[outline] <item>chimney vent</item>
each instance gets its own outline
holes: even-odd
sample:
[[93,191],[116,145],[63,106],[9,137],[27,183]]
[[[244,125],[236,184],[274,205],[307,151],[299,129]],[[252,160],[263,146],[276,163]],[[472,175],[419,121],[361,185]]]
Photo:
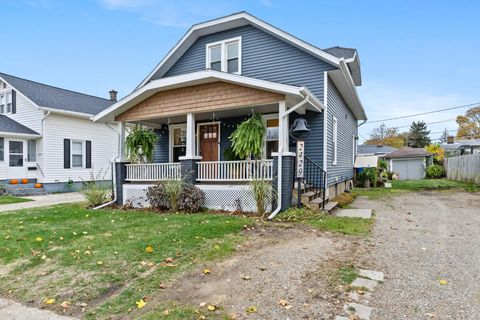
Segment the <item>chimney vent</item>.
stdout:
[[117,101],[117,94],[118,92],[113,89],[110,91],[109,92],[110,96],[110,100],[113,101]]
[[447,139],[447,144],[453,144],[454,142],[454,136],[448,136]]

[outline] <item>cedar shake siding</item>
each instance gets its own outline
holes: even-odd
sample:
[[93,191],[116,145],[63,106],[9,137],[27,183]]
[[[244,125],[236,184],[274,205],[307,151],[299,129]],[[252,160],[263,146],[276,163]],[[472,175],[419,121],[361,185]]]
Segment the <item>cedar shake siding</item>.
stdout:
[[131,121],[152,119],[186,114],[190,112],[206,112],[229,109],[237,107],[247,107],[259,105],[264,105],[280,101],[285,100],[285,96],[281,94],[264,91],[223,82],[210,83],[183,88],[174,89],[158,93],[116,117],[116,121]]

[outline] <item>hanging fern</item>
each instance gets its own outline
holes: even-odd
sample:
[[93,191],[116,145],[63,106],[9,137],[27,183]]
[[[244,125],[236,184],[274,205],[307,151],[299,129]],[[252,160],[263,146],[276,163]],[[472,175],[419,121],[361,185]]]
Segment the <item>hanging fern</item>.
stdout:
[[154,148],[157,141],[158,137],[151,129],[143,129],[137,124],[132,130],[127,137],[125,144],[127,157],[133,162],[142,162],[145,160],[149,162],[153,160],[154,152]]
[[266,129],[260,113],[254,114],[247,120],[238,125],[237,129],[231,134],[229,138],[232,143],[232,147],[233,151],[239,158],[244,159],[253,155],[254,157],[258,158],[262,155],[263,147],[263,140],[264,134]]

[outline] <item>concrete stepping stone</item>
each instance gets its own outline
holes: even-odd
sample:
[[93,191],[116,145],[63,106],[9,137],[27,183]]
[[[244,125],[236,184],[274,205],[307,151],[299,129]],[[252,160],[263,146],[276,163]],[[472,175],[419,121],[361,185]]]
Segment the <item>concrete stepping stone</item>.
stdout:
[[372,215],[372,209],[338,209],[335,211],[335,215],[339,217],[358,218],[370,219]]
[[351,283],[351,287],[356,288],[364,288],[369,291],[373,291],[379,282],[372,280],[358,277]]
[[347,317],[343,316],[337,316],[336,315],[335,320],[351,320]]
[[368,292],[363,292],[365,293],[361,294],[355,291],[351,291],[348,295],[351,301],[358,302],[362,301],[363,303],[368,302],[368,300],[371,296],[372,295]]
[[359,272],[359,276],[365,278],[366,278],[379,282],[383,282],[384,278],[384,274],[381,272],[369,270],[360,269]]
[[348,304],[344,306],[345,311],[349,313],[349,314],[353,314],[357,316],[360,320],[370,320],[371,312],[372,312],[372,308],[361,304],[355,303],[348,303]]

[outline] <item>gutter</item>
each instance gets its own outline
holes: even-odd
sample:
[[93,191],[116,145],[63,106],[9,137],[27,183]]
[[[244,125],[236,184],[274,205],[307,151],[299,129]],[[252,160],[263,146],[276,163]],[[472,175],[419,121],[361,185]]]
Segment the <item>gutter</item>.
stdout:
[[362,126],[364,124],[368,121],[366,120],[363,121],[363,122],[356,126],[358,127]]

